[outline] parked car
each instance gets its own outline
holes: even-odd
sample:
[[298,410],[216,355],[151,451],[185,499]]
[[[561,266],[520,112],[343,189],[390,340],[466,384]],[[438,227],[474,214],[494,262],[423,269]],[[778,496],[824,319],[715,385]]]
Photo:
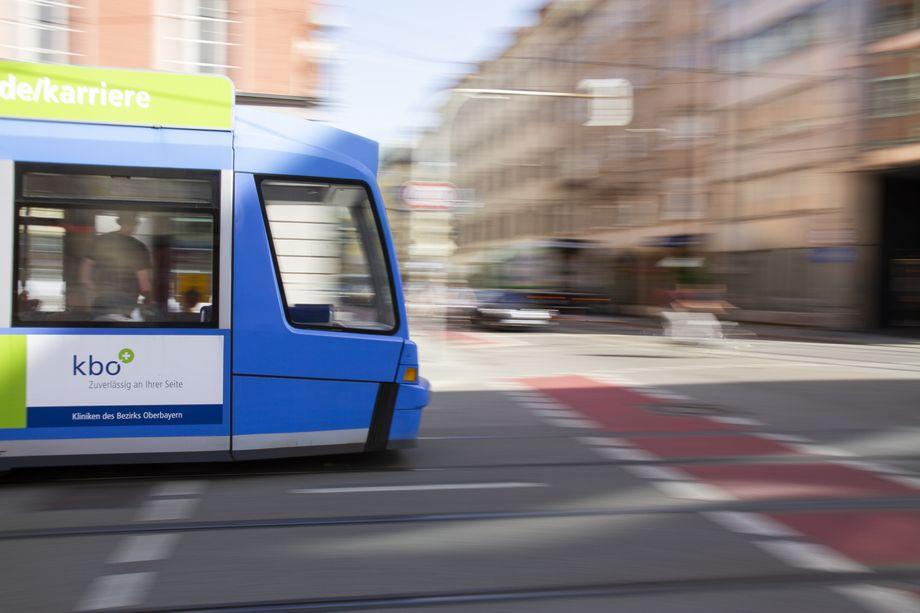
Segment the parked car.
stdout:
[[566,291],[556,291],[534,290],[526,293],[526,298],[530,303],[557,311],[566,315],[578,315],[601,314],[609,313],[612,309],[612,302],[609,296],[597,293],[581,293]]
[[556,311],[538,306],[531,303],[525,294],[508,291],[483,291],[477,293],[478,301],[471,318],[471,324],[480,327],[487,327],[497,329],[536,329],[552,327],[555,323]]
[[444,308],[444,314],[445,318],[449,324],[456,324],[467,325],[473,318],[478,304],[478,300],[476,292],[470,288],[462,287],[452,288],[447,292]]

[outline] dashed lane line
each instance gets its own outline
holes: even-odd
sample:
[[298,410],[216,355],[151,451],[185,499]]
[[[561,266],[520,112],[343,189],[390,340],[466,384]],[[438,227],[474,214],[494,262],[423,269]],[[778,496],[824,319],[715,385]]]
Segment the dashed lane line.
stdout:
[[[110,574],[98,577],[92,582],[76,607],[76,611],[92,611],[130,607],[141,604],[157,575],[152,571]],[[181,520],[191,516],[207,483],[201,480],[166,481],[155,485],[135,517],[136,522],[144,523]],[[172,554],[181,536],[176,532],[159,533],[131,535],[120,541],[119,545],[109,558],[107,563],[115,565],[151,562],[168,558]]]
[[[755,545],[793,567],[828,573],[872,573],[868,567],[828,546],[805,540],[805,536],[792,527],[759,512],[709,510],[702,513],[712,521],[733,532],[768,539],[754,541]],[[914,490],[920,490],[920,479],[909,471],[851,458],[853,454],[831,446],[821,445],[805,437],[795,435],[747,432],[751,435],[787,444],[797,451],[821,458],[825,464],[836,464],[872,474]],[[650,465],[630,465],[622,467],[635,476],[648,480],[658,489],[671,498],[707,501],[739,501],[736,497],[719,487],[703,482],[679,469]],[[920,611],[917,598],[903,590],[869,584],[833,588],[836,592],[857,602],[875,613],[912,613]],[[658,456],[636,446],[636,442],[614,437],[583,436],[575,438],[598,454],[612,459],[644,462],[661,460]],[[627,381],[622,376],[595,376],[594,379],[608,384],[627,388],[652,400],[689,401],[687,397],[654,387],[647,388]],[[766,424],[755,419],[736,416],[707,415],[703,418],[742,428],[765,428]],[[573,415],[581,415],[578,411],[570,409]]]
[[561,420],[575,419],[571,417],[571,412],[564,409],[535,409],[534,414],[547,420]]
[[837,586],[830,588],[839,593],[858,602],[871,611],[878,613],[916,613],[920,607],[916,598],[896,589],[868,584],[847,586]]
[[809,443],[800,443],[793,446],[797,449],[797,450],[806,455],[826,456],[835,457],[852,457],[854,454],[845,450],[831,446]]
[[785,443],[795,443],[808,444],[812,440],[802,436],[782,433],[766,433],[762,432],[757,434],[759,437]]
[[707,501],[722,501],[733,500],[733,497],[728,494],[721,489],[698,481],[652,481],[653,486],[671,498]]
[[485,483],[459,483],[377,486],[293,489],[288,492],[294,494],[327,494],[395,492],[416,491],[472,490],[481,489],[502,489],[548,487],[547,483],[523,482],[487,482]]
[[690,478],[686,473],[670,467],[662,466],[638,465],[625,465],[622,469],[639,478],[644,479],[662,481],[685,481]]
[[151,498],[145,502],[139,511],[135,519],[140,522],[148,522],[177,520],[184,519],[192,515],[194,509],[198,502],[197,498]]
[[598,454],[610,459],[621,461],[648,462],[657,460],[656,457],[642,450],[633,448],[621,447],[597,447],[593,450]]
[[131,536],[122,540],[118,547],[109,559],[110,564],[132,563],[153,561],[168,558],[176,546],[180,538],[180,533],[157,533]]
[[869,572],[870,569],[840,554],[828,547],[815,543],[784,540],[772,540],[770,541],[757,541],[756,544],[761,548],[792,566],[800,568],[829,572]]
[[708,518],[729,531],[757,536],[785,538],[802,537],[799,533],[791,528],[772,519],[765,515],[758,513],[731,511],[709,511],[702,514]]
[[883,476],[889,480],[914,489],[920,490],[920,477],[905,475],[888,473]]
[[731,425],[757,427],[763,427],[766,425],[761,421],[751,418],[737,416],[707,415],[706,418],[720,423]]
[[571,417],[566,416],[562,417],[554,417],[544,418],[545,422],[551,425],[567,428],[590,429],[596,429],[600,426],[594,422],[580,417]]
[[95,611],[136,606],[142,603],[155,578],[155,572],[137,572],[130,573],[107,575],[96,578],[92,583],[84,597],[76,607],[76,611]]
[[596,446],[603,447],[607,446],[620,447],[631,447],[630,443],[624,439],[615,437],[597,437],[592,436],[588,437],[576,437],[576,440],[583,444],[590,446]]
[[169,481],[157,484],[149,496],[155,497],[197,496],[201,494],[205,488],[207,482],[199,480],[182,480],[178,481]]

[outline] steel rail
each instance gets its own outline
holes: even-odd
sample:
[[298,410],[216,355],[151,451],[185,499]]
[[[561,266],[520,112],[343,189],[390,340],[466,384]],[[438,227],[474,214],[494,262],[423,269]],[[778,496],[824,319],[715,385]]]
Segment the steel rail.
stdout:
[[101,536],[173,532],[208,532],[261,529],[321,528],[342,526],[523,520],[534,519],[568,519],[588,517],[609,517],[643,515],[674,515],[718,511],[757,512],[802,512],[836,510],[871,510],[920,509],[920,494],[913,496],[901,496],[849,499],[816,499],[697,502],[615,508],[558,509],[507,511],[483,511],[372,515],[301,517],[223,520],[172,521],[99,525],[0,530],[0,541]]

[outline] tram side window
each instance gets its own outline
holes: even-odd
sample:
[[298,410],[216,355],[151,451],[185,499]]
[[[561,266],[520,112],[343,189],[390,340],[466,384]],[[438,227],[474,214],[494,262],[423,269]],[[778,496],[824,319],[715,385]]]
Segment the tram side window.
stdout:
[[15,318],[18,325],[187,326],[213,326],[213,310],[201,308],[215,303],[216,212],[213,208],[215,185],[210,179],[187,180],[174,178],[35,171],[21,173],[16,207],[17,253]]
[[394,329],[396,321],[392,289],[381,235],[367,191],[363,186],[329,183],[264,180],[260,186],[288,318],[293,325],[386,332]]

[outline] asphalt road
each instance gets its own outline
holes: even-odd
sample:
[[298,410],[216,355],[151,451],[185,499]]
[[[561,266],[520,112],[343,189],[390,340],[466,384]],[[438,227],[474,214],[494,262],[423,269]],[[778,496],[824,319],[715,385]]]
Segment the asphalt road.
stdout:
[[145,610],[288,611],[313,610],[708,612],[920,612],[920,345],[896,342],[858,345],[748,340],[681,346],[650,335],[582,334],[582,328],[544,333],[419,332],[424,371],[435,387],[418,448],[370,457],[334,457],[224,465],[113,467],[16,471],[0,479],[0,595],[3,611]]

